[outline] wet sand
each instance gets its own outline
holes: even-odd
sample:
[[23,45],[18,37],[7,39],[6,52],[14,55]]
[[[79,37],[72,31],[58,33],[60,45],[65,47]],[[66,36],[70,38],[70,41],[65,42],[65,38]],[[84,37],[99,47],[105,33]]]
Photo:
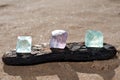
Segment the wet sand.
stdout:
[[48,43],[51,35],[50,35],[52,30],[59,29],[63,29],[69,32],[69,36],[67,42],[76,42],[81,41],[83,43],[86,30],[90,29],[103,31],[104,37],[104,42],[109,43],[115,46],[119,52],[120,50],[120,38],[119,33],[120,35],[120,0],[74,0],[76,1],[70,0],[0,0],[0,54],[0,80],[120,80],[120,56],[118,53],[118,57],[114,59],[102,61],[84,62],[57,62],[42,64],[31,66],[9,66],[5,65],[2,61],[2,55],[7,51],[11,49],[14,49],[16,45],[17,36],[22,35],[28,35],[32,36],[33,40],[33,44]]

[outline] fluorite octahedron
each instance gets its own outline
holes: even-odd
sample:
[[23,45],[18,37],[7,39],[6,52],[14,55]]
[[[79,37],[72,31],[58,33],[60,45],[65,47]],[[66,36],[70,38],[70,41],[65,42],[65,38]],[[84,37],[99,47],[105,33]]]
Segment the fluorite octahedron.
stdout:
[[18,36],[18,39],[16,48],[16,52],[19,53],[31,53],[32,41],[32,40],[31,36]]
[[64,49],[66,45],[66,42],[68,34],[66,31],[62,30],[56,30],[52,31],[52,36],[50,42],[50,48],[55,48]]
[[90,30],[88,30],[85,37],[85,46],[88,47],[96,47],[100,48],[103,47],[103,36],[102,32],[98,31]]

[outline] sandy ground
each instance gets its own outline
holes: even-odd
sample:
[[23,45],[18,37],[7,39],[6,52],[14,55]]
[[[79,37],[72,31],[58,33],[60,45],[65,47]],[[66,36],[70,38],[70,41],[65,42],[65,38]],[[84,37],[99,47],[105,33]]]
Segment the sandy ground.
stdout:
[[83,62],[76,62],[78,63],[72,62],[66,62],[50,63],[42,64],[31,66],[10,66],[4,65],[1,58],[4,53],[9,50],[15,48],[16,44],[17,36],[22,35],[28,35],[32,36],[33,40],[33,44],[37,44],[50,42],[49,41],[50,35],[52,30],[59,29],[63,29],[69,32],[69,37],[67,42],[84,41],[85,32],[89,29],[98,30],[102,31],[104,35],[104,41],[113,45],[119,50],[120,50],[120,35],[119,37],[120,31],[120,0],[0,0],[0,80],[120,80],[120,60],[119,55],[118,53],[118,58],[103,61]]

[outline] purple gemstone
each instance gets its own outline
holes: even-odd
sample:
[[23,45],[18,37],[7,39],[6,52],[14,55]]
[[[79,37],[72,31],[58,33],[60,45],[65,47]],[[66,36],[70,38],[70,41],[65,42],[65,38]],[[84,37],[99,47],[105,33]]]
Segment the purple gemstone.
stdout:
[[52,31],[52,36],[50,42],[50,48],[57,48],[64,49],[66,45],[66,42],[68,34],[66,31],[62,30],[56,30]]

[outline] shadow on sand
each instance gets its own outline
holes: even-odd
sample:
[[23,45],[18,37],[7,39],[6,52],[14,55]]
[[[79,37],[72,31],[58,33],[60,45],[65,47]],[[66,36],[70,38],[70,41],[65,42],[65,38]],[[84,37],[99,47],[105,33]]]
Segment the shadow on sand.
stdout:
[[8,73],[10,75],[15,76],[19,76],[23,79],[21,80],[37,80],[36,77],[41,76],[45,76],[56,75],[58,76],[60,80],[79,80],[78,76],[76,72],[85,73],[93,74],[97,74],[103,77],[104,80],[112,80],[113,76],[114,78],[115,72],[114,70],[119,66],[120,62],[120,60],[117,58],[112,59],[103,61],[84,62],[62,62],[48,63],[42,64],[31,66],[12,66],[4,65],[3,70],[4,68],[4,72]]

